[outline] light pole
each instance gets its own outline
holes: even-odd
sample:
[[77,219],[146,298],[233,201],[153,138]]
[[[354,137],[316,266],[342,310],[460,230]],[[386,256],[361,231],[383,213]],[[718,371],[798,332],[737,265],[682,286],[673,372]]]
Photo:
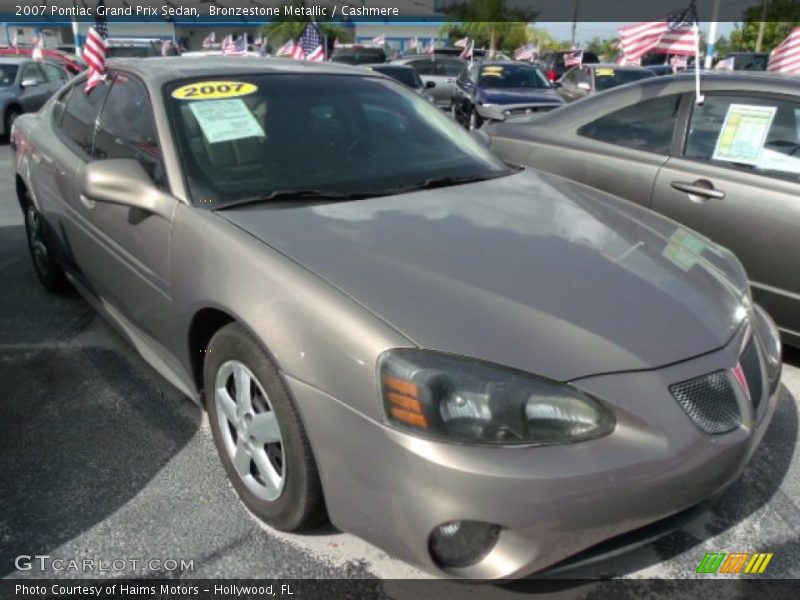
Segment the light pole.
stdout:
[[715,45],[717,38],[717,33],[720,5],[720,0],[714,0],[709,31],[705,60],[705,68],[708,69],[712,68],[713,57],[715,49]]
[[573,17],[572,22],[570,43],[571,47],[575,47],[576,37],[576,28],[578,15],[579,5],[580,0],[574,0]]
[[765,30],[767,11],[769,0],[762,0],[762,10],[761,19],[759,25],[758,33],[756,43],[755,52],[761,52],[761,51]]

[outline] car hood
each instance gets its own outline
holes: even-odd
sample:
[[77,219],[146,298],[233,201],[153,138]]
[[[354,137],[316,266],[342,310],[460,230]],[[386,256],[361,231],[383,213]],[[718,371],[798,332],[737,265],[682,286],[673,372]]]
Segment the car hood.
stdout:
[[481,89],[478,93],[478,98],[482,103],[503,104],[530,104],[543,103],[545,104],[562,103],[562,99],[554,89],[517,89]]
[[534,171],[524,171],[519,174],[474,184],[335,204],[277,205],[263,204],[217,211],[218,215],[267,243],[354,298],[421,347],[487,360],[563,381],[600,373],[655,368],[721,348],[737,330],[743,318],[741,300],[748,283],[739,263],[725,250],[651,212],[567,180]]

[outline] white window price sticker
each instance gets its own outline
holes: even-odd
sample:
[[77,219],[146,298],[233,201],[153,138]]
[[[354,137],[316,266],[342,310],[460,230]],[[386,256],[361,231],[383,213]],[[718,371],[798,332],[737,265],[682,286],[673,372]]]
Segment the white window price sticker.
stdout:
[[776,106],[766,106],[735,104],[730,104],[723,125],[718,138],[712,158],[716,160],[755,165],[758,161],[777,110]]
[[225,100],[207,100],[191,103],[190,107],[205,137],[210,144],[254,137],[265,137],[264,131],[242,99],[227,99]]

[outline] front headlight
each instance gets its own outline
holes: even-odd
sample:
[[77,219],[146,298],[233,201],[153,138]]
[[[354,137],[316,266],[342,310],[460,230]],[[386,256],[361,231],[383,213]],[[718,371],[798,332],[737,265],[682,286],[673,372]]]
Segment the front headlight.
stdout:
[[453,442],[493,445],[538,445],[568,443],[597,438],[608,434],[614,429],[615,420],[611,412],[595,399],[570,386],[511,369],[476,360],[431,351],[411,349],[396,349],[385,352],[379,363],[381,389],[386,417],[392,425],[425,436]]

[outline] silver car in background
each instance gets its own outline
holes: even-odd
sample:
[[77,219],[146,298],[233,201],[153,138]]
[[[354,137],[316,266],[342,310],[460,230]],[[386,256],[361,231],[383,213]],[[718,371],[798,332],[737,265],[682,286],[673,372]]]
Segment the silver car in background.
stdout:
[[106,82],[86,95],[82,76],[51,100],[38,115],[18,118],[13,131],[17,191],[36,273],[49,290],[73,284],[167,380],[206,409],[223,466],[241,499],[253,514],[279,530],[309,529],[326,520],[438,575],[478,578],[516,577],[540,570],[599,542],[669,516],[714,495],[738,477],[758,446],[775,410],[782,358],[776,328],[751,300],[744,270],[731,252],[645,209],[554,175],[507,166],[427,100],[388,78],[340,65],[209,57],[205,61],[157,58],[114,62]]
[[18,116],[25,113],[38,111],[48,98],[68,80],[68,73],[61,67],[48,61],[35,61],[29,58],[18,58],[11,56],[0,56],[0,136],[8,135],[14,122]]
[[394,60],[391,64],[399,64],[409,66],[415,69],[425,83],[432,82],[435,86],[427,91],[442,110],[450,110],[456,81],[461,74],[465,71],[469,63],[455,56],[448,56],[423,54],[417,55],[406,55]]
[[738,72],[726,73],[702,73],[703,105],[695,104],[694,74],[654,78],[614,89],[530,121],[522,117],[506,125],[492,125],[484,132],[492,137],[491,148],[505,159],[563,176],[660,212],[730,248],[741,260],[751,280],[754,297],[775,318],[787,343],[800,346],[800,271],[788,257],[800,256],[800,85],[797,78]]

